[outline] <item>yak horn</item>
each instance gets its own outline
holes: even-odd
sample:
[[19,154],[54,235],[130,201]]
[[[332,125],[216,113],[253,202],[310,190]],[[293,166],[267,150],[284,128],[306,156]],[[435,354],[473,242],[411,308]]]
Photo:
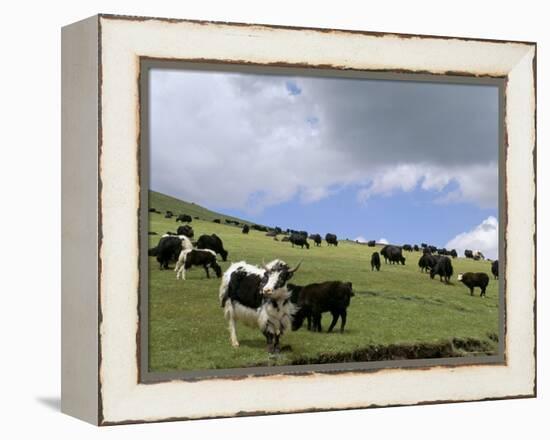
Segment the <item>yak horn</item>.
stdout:
[[300,260],[296,267],[292,269],[289,270],[290,273],[295,273],[299,268],[303,261],[304,260]]

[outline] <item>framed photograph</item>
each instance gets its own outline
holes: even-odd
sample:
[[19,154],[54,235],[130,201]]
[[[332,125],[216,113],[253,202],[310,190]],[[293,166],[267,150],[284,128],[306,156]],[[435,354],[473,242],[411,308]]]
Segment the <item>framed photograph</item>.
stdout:
[[536,396],[536,172],[536,43],[118,16],[98,15],[62,29],[62,285],[62,411],[99,425],[529,397]]

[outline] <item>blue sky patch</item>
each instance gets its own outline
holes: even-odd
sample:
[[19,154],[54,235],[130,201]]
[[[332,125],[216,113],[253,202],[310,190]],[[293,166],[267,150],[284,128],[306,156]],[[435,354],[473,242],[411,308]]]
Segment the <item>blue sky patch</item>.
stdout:
[[290,80],[285,83],[287,91],[289,92],[289,94],[293,96],[300,95],[302,91],[294,81],[293,81]]

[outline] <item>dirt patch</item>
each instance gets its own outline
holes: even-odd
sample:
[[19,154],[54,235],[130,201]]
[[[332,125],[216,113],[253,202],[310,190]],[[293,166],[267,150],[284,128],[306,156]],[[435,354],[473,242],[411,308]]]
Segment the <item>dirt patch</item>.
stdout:
[[497,354],[493,345],[488,341],[482,341],[471,338],[455,338],[452,340],[433,343],[399,344],[391,344],[386,346],[380,345],[373,345],[350,352],[322,353],[315,357],[301,358],[295,359],[291,364],[298,365],[349,362],[359,362],[416,359],[429,359],[446,358],[470,356],[493,355]]

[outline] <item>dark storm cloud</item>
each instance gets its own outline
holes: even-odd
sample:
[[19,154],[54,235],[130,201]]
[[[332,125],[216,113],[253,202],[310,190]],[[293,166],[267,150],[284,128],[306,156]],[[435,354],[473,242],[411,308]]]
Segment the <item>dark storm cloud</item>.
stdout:
[[311,90],[323,105],[323,121],[327,126],[326,132],[328,141],[345,147],[357,159],[383,164],[425,162],[441,165],[464,165],[494,161],[496,157],[498,133],[497,89],[492,87],[387,81],[370,81],[312,80]]

